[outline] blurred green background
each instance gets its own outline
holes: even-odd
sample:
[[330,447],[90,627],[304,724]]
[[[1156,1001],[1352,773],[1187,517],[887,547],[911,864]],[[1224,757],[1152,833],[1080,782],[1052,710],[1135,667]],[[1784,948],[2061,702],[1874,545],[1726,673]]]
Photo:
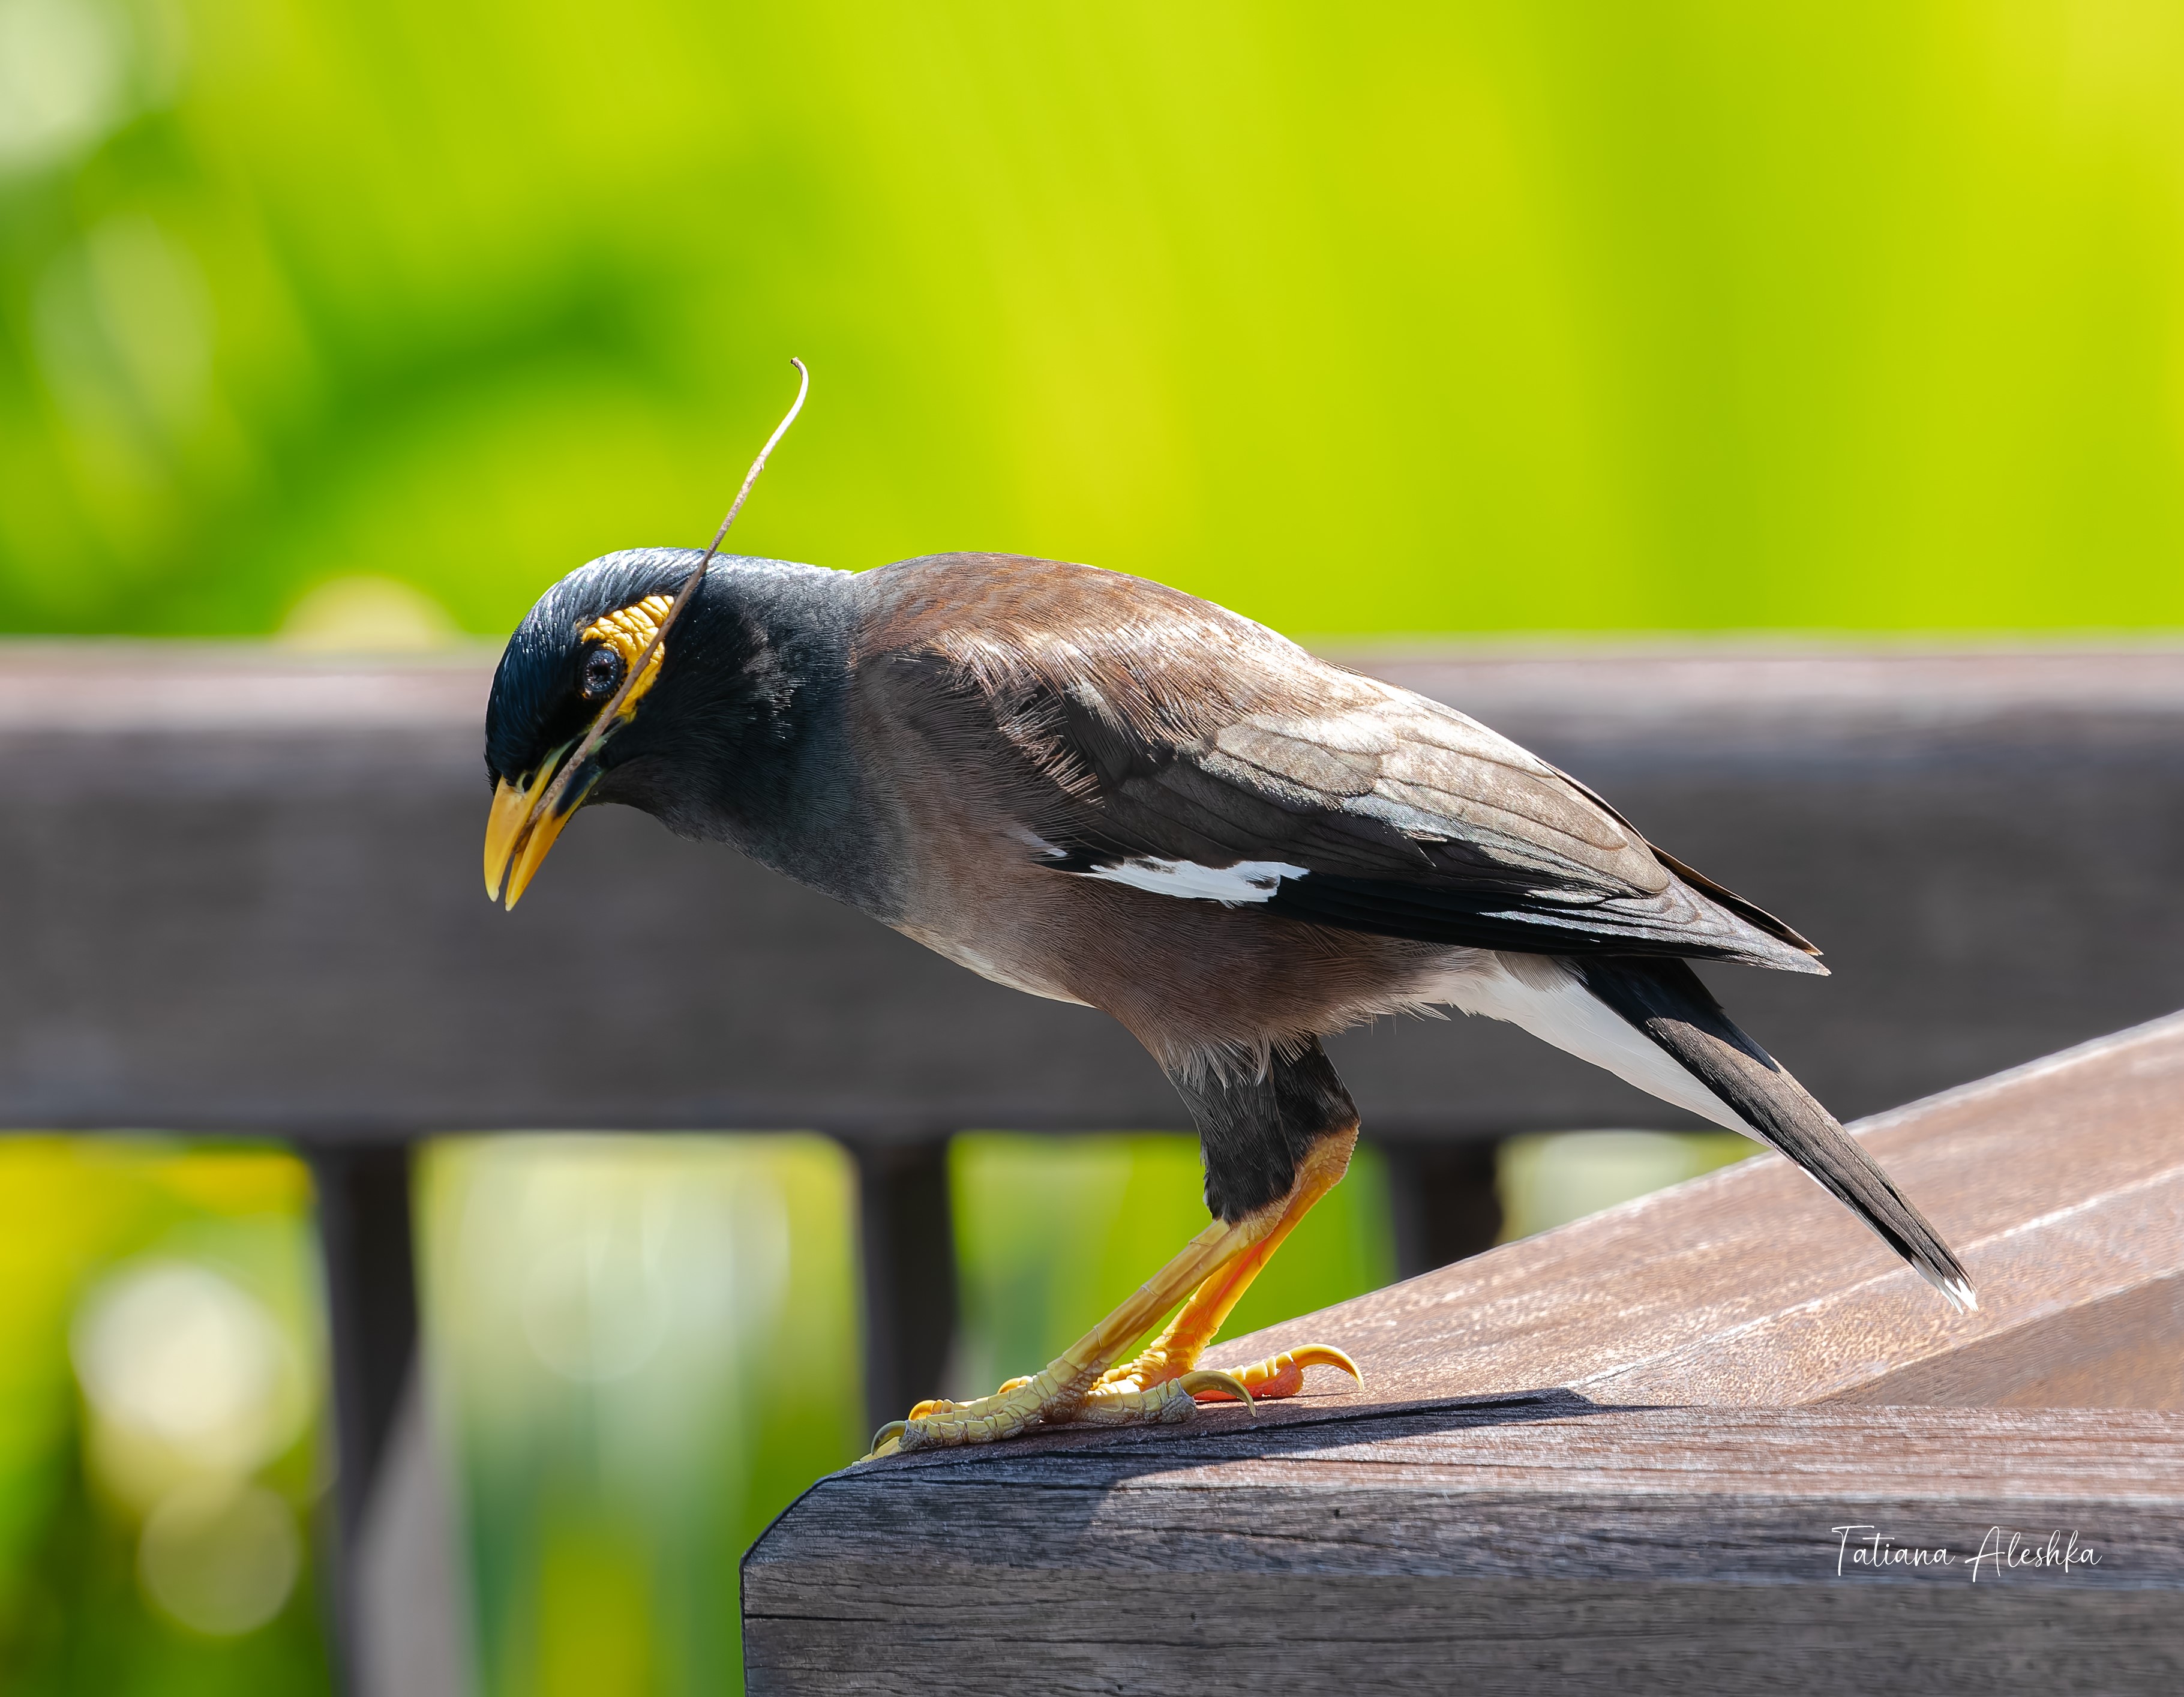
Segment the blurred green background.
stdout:
[[[2170,0],[1803,5],[1021,6],[376,0],[0,0],[0,629],[27,633],[272,634],[322,645],[497,639],[551,579],[610,547],[703,540],[806,358],[814,399],[738,532],[738,549],[850,567],[952,547],[1033,551],[1149,573],[1301,634],[1763,628],[1954,631],[2170,628],[2184,621],[2184,11]],[[861,1443],[850,1177],[831,1145],[795,1138],[446,1144],[420,1178],[437,1415],[459,1466],[482,1689],[500,1694],[734,1689],[734,1556],[772,1512]],[[309,1692],[323,1682],[307,1522],[321,1497],[318,1320],[304,1175],[282,1155],[17,1138],[0,1154],[0,1689],[43,1693]],[[1198,1219],[1188,1142],[993,1136],[956,1147],[962,1386],[1035,1365],[1170,1249]],[[1588,1135],[1510,1145],[1502,1175],[1513,1232],[1536,1228],[1712,1164],[1735,1145]],[[1390,1276],[1384,1175],[1368,1160],[1254,1292],[1246,1325],[1352,1294]]]
[[503,634],[549,580],[611,546],[703,540],[788,388],[788,354],[811,361],[816,398],[740,534],[744,549],[850,567],[950,547],[1032,550],[1150,573],[1303,631],[2173,624],[2184,611],[2178,468],[2184,445],[2184,18],[2172,3],[1570,6],[1172,6],[574,4],[459,0],[6,0],[0,5],[1,616],[15,629],[242,633],[275,628],[313,583],[351,572],[412,583],[474,634]]

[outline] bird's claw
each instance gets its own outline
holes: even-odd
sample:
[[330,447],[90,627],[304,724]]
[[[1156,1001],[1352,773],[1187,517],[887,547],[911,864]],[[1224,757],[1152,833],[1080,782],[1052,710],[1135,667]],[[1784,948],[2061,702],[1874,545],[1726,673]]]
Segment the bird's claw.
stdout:
[[1249,1410],[1253,1400],[1251,1388],[1244,1380],[1224,1370],[1210,1369],[1188,1370],[1173,1382],[1194,1400],[1241,1401]]
[[907,1422],[902,1419],[884,1423],[874,1434],[870,1449],[861,1460],[867,1461],[895,1454],[899,1438],[906,1427]]
[[[1250,1393],[1244,1400],[1286,1398],[1295,1395],[1302,1388],[1304,1369],[1316,1365],[1340,1368],[1362,1387],[1362,1374],[1348,1354],[1332,1346],[1308,1346],[1292,1351],[1287,1351],[1234,1370]],[[1232,1400],[1231,1394],[1217,1386],[1205,1393],[1206,1401]]]

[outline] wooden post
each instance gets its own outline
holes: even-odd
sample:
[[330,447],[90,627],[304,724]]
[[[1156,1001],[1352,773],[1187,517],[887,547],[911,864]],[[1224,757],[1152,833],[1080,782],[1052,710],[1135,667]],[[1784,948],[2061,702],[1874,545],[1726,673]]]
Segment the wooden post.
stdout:
[[322,1143],[309,1149],[326,1289],[337,1459],[333,1536],[320,1541],[332,1559],[330,1590],[335,1638],[348,1691],[361,1694],[359,1557],[360,1541],[417,1354],[418,1314],[410,1203],[410,1152],[407,1143]]
[[956,1255],[948,1170],[948,1140],[943,1136],[911,1142],[853,1144],[858,1167],[867,1419],[873,1427],[903,1415],[919,1399],[939,1395],[959,1318]]
[[1497,1181],[1498,1142],[1491,1140],[1469,1140],[1446,1144],[1375,1142],[1387,1168],[1398,1277],[1411,1278],[1493,1248],[1504,1220]]

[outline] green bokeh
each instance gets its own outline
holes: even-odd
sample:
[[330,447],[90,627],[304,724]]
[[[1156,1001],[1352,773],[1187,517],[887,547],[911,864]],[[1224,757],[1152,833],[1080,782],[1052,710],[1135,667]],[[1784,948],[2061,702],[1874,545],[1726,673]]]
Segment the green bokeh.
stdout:
[[[276,1151],[183,1147],[144,1141],[11,1136],[0,1139],[0,1689],[18,1697],[192,1697],[259,1693],[315,1697],[331,1689],[315,1566],[305,1535],[303,1571],[276,1615],[241,1635],[208,1635],[164,1613],[139,1574],[139,1547],[160,1498],[193,1480],[187,1460],[162,1454],[149,1471],[116,1465],[115,1455],[142,1454],[143,1429],[122,1427],[129,1448],[100,1437],[101,1418],[71,1369],[70,1336],[114,1283],[182,1266],[213,1276],[240,1293],[302,1359],[304,1383],[315,1387],[323,1376],[315,1259],[309,1235],[309,1183],[300,1160]],[[304,1522],[318,1512],[326,1477],[315,1423],[306,1421],[297,1440],[245,1469]],[[198,1370],[216,1376],[233,1361],[215,1349]],[[200,1325],[191,1337],[216,1344]]]
[[16,151],[0,195],[0,622],[17,629],[263,631],[317,578],[370,571],[414,581],[477,634],[501,633],[560,572],[610,546],[702,539],[788,392],[790,352],[813,365],[815,400],[739,534],[744,549],[856,567],[939,548],[1022,549],[1148,572],[1303,632],[1779,626],[1964,628],[2174,625],[2184,607],[2184,17],[2170,3],[1382,7],[1366,15],[1297,4],[741,6],[634,0],[610,9],[498,0],[35,0],[106,17],[121,48],[106,121],[46,158]]
[[510,1137],[442,1141],[426,1153],[416,1187],[427,1359],[461,1504],[479,1697],[681,1697],[740,1689],[737,1563],[746,1545],[808,1484],[862,1452],[852,1169],[841,1147],[820,1137]]

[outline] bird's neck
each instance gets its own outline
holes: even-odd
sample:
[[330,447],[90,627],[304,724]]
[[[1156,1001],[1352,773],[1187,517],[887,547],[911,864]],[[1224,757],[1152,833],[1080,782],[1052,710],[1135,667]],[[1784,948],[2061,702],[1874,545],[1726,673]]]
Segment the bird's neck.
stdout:
[[875,819],[848,727],[855,606],[851,574],[809,567],[772,567],[722,575],[742,626],[765,650],[758,664],[776,683],[771,695],[733,748],[725,749],[705,835],[721,837],[783,875],[884,918],[895,903],[880,868],[894,862],[873,840]]

